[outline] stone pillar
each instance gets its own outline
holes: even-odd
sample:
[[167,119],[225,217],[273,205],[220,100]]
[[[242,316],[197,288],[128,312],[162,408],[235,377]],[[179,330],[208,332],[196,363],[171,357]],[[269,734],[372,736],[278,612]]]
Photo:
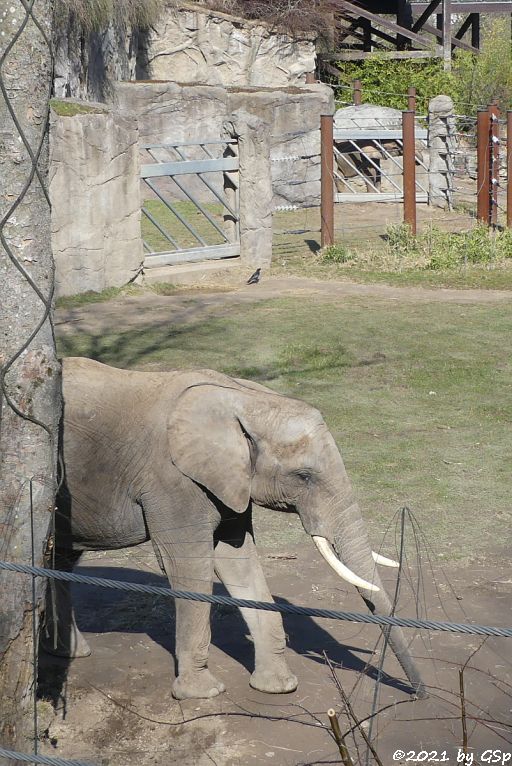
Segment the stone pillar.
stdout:
[[272,254],[272,186],[270,162],[270,125],[260,118],[241,109],[224,124],[224,134],[238,140],[239,158],[239,183],[238,192],[239,200],[240,252],[242,264],[255,268],[270,265]]
[[50,142],[51,153],[49,186],[52,203],[52,247],[55,261],[57,297],[121,286],[135,277],[142,264],[143,256],[140,223],[141,210],[140,189],[140,168],[137,119],[133,117],[122,116],[109,110],[103,105],[66,101],[64,115],[52,110]]
[[452,208],[453,196],[453,152],[455,148],[455,129],[454,106],[451,98],[443,94],[432,99],[429,104],[428,129],[429,169],[429,204],[443,208]]

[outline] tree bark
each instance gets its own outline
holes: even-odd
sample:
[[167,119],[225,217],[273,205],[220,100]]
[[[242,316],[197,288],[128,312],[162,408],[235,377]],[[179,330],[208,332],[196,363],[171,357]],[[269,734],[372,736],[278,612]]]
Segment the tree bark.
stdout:
[[[50,239],[50,208],[46,190],[48,171],[48,114],[52,69],[50,45],[51,27],[51,0],[0,0],[0,125],[0,554],[0,559],[16,562],[41,565],[55,498],[57,436],[60,413],[60,367],[57,361],[51,316],[54,271]],[[36,630],[46,582],[36,577],[34,600],[30,576],[0,571],[0,743],[4,748],[34,753],[33,705],[35,689],[33,643],[33,603]]]

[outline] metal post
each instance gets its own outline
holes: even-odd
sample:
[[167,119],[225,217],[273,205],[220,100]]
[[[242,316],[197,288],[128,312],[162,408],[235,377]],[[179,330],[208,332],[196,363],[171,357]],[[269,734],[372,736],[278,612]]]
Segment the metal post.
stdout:
[[355,79],[353,82],[353,101],[354,105],[360,105],[362,97],[362,85],[360,79]]
[[507,227],[512,227],[512,111],[508,110],[507,113]]
[[334,184],[333,161],[334,154],[333,149],[333,115],[321,115],[321,247],[334,244]]
[[411,110],[402,112],[403,166],[403,186],[404,208],[404,223],[409,224],[412,234],[416,235],[416,194],[415,161],[415,112]]
[[408,90],[407,94],[408,98],[408,110],[416,111],[416,88],[414,87],[409,87]]
[[489,188],[490,154],[489,150],[490,128],[490,116],[487,109],[479,109],[477,115],[477,218],[481,223],[489,224],[490,202]]
[[499,163],[499,151],[500,147],[499,126],[499,120],[500,112],[498,104],[494,103],[489,106],[490,130],[490,186],[489,190],[490,196],[490,212],[489,221],[492,226],[496,228],[498,216]]

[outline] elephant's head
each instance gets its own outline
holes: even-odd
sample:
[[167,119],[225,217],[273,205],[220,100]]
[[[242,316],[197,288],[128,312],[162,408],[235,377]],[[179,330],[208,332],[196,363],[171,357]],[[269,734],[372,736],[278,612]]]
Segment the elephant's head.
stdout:
[[[376,563],[397,567],[395,562],[372,552],[361,514],[339,451],[320,413],[304,402],[283,396],[248,381],[235,380],[219,375],[216,379],[193,384],[184,390],[168,422],[169,445],[173,463],[184,473],[215,496],[226,506],[236,512],[244,512],[251,501],[271,509],[297,511],[307,533],[311,536],[324,559],[340,576],[355,586],[371,611],[389,615],[391,604],[376,570]],[[401,628],[385,628],[389,643],[418,697],[426,696],[419,673],[410,654]]]

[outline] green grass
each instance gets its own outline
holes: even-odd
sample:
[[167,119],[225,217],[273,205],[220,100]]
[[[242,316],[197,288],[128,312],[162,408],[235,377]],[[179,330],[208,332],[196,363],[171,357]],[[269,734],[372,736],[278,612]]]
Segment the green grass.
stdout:
[[[144,203],[144,207],[168,234],[176,240],[181,248],[201,247],[200,243],[160,199],[146,199]],[[225,241],[216,229],[191,201],[171,201],[173,206],[177,211],[205,241],[207,245],[216,245],[221,244]],[[141,221],[142,236],[154,252],[165,252],[174,249],[167,239],[149,219],[143,213]],[[221,228],[223,228],[222,205],[212,203],[202,203],[202,205]]]
[[[279,391],[301,398],[320,408],[339,445],[367,517],[372,520],[372,536],[378,542],[396,509],[408,505],[441,555],[452,557],[479,557],[492,550],[510,546],[512,477],[510,471],[510,432],[512,417],[512,361],[511,357],[512,303],[494,305],[384,302],[375,298],[345,298],[337,304],[301,297],[219,308],[204,320],[172,325],[172,311],[167,322],[133,331],[97,334],[78,333],[59,338],[60,354],[88,356],[116,366],[143,369],[209,367],[262,382]],[[191,315],[196,299],[190,298]]]
[[64,296],[57,299],[55,303],[57,308],[71,308],[78,307],[94,303],[105,302],[117,297],[124,295],[136,295],[145,291],[136,285],[131,284],[120,287],[113,287],[107,288],[102,291],[98,292],[92,290],[70,296]]
[[72,117],[76,115],[83,114],[97,113],[98,114],[108,111],[106,107],[104,108],[98,105],[89,105],[71,100],[63,99],[51,99],[50,104],[51,108],[57,115],[61,116]]

